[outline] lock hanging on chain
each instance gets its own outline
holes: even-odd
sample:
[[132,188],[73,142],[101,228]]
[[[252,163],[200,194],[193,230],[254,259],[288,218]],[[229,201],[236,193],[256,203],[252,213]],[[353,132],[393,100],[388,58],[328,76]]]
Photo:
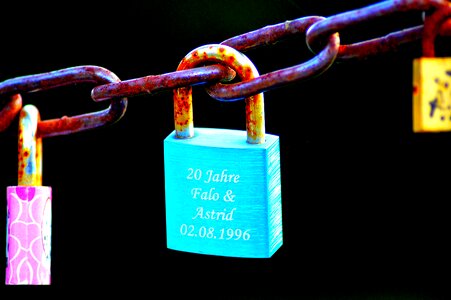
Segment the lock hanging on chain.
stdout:
[[413,60],[413,126],[414,132],[436,132],[451,131],[451,57],[435,57],[434,42],[441,25],[447,18],[451,17],[451,7],[444,7],[437,10],[433,13],[425,18],[422,43],[422,57]]
[[20,112],[19,127],[18,156],[19,160],[18,175],[18,186],[7,186],[7,259],[5,285],[49,285],[51,281],[51,251],[52,191],[51,187],[42,186],[42,138],[38,136],[37,130],[40,119],[39,111],[32,105],[25,105]]
[[[265,133],[263,93],[246,98],[246,130],[241,130],[206,128],[194,128],[192,120],[192,87],[184,87],[174,90],[174,107],[175,129],[164,141],[164,155],[167,243],[169,249],[200,254],[250,258],[269,258],[283,245],[279,136]],[[259,76],[258,71],[248,58],[236,50],[228,46],[212,44],[194,49],[180,62],[178,70],[189,69],[203,62],[227,63],[244,81]]]

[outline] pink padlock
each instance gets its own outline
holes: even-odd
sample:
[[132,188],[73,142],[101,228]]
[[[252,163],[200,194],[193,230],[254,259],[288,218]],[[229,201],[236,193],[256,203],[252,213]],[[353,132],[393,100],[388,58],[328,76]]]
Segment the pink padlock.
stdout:
[[37,129],[40,118],[39,112],[34,105],[26,105],[21,109],[19,124],[19,157],[18,186],[7,186],[7,260],[5,284],[10,285],[51,285],[51,244],[52,202],[52,188],[47,186],[42,186],[42,138],[38,137]]

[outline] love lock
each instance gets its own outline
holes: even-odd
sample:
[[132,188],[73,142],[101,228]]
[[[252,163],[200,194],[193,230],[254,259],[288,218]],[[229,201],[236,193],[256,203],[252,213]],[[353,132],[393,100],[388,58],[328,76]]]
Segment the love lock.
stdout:
[[[183,87],[174,91],[175,130],[164,141],[164,158],[166,205],[167,247],[174,250],[203,254],[237,257],[260,258],[270,258],[283,244],[282,224],[280,158],[279,137],[265,133],[263,93],[246,98],[246,131],[242,130],[204,128],[194,128],[192,122],[192,87]],[[244,81],[260,75],[247,57],[231,47],[220,45],[206,45],[191,51],[179,64],[178,70],[191,68],[203,62],[227,63]]]

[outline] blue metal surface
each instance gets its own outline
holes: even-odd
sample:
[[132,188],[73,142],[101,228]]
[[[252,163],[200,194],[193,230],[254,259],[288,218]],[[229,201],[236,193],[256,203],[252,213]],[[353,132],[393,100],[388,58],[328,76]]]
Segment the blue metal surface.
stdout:
[[280,159],[279,137],[267,133],[265,142],[260,144],[251,144],[246,141],[247,131],[224,129],[194,128],[194,137],[187,139],[178,139],[174,130],[164,141],[165,184],[166,200],[167,246],[170,249],[202,254],[236,257],[257,258],[269,258],[283,245],[281,194]]

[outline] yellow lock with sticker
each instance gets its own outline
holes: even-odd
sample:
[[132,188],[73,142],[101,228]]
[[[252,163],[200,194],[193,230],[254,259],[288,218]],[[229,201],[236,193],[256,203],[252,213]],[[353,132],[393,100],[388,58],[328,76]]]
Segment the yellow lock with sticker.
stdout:
[[414,59],[413,64],[413,128],[414,132],[436,132],[451,131],[451,57],[435,57],[434,41],[443,22],[451,16],[451,9],[447,7],[438,10],[425,18],[423,33],[422,45],[423,57]]
[[413,94],[414,116],[414,132],[430,132],[451,131],[451,58],[433,58],[423,57],[414,60],[413,71],[413,83],[414,89]]

